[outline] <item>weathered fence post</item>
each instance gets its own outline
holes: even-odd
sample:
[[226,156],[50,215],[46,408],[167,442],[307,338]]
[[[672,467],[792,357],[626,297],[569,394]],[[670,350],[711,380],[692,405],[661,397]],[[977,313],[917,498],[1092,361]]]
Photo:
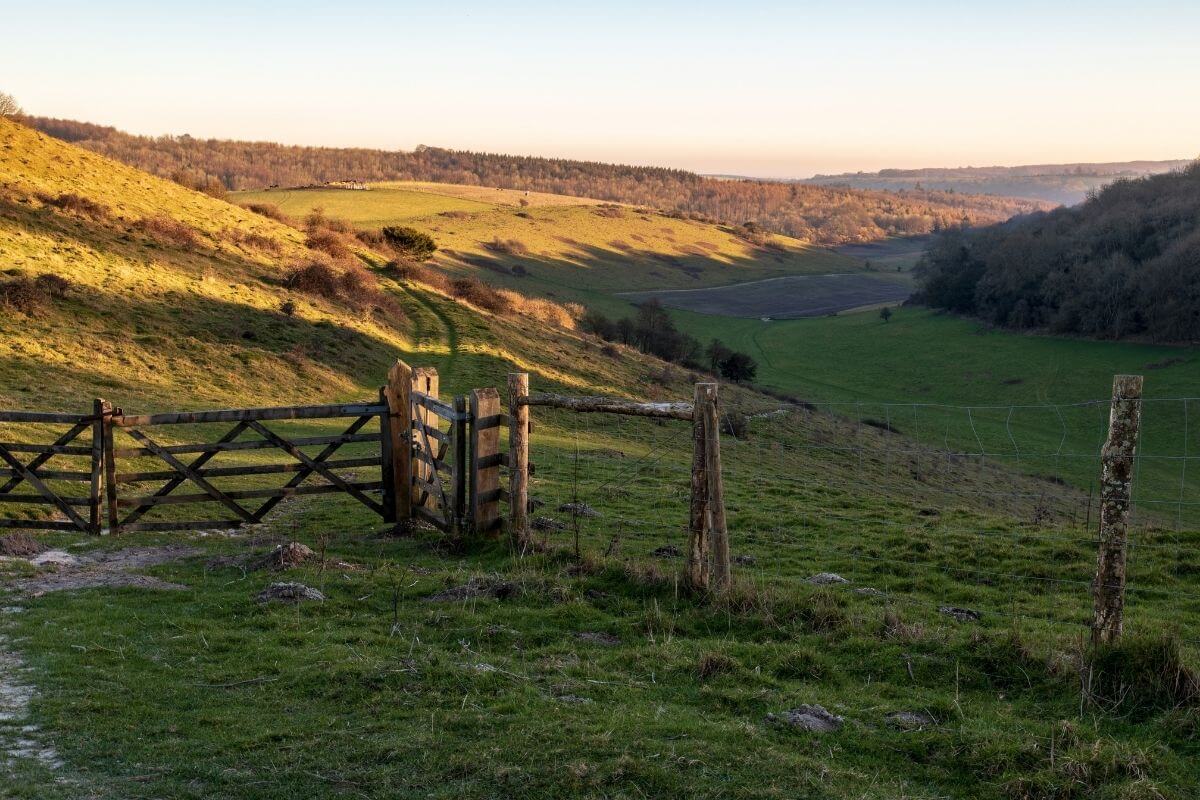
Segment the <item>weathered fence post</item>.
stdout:
[[113,417],[116,412],[110,403],[105,402],[102,406],[101,415],[101,436],[104,464],[104,471],[103,482],[105,491],[106,509],[110,535],[115,536],[120,533],[119,510],[117,504],[116,466],[113,433]]
[[[412,392],[425,394],[437,400],[440,389],[437,369],[430,367],[419,367],[412,370]],[[422,440],[422,428],[436,425],[437,415],[424,405],[417,404],[413,412],[413,435],[418,443]],[[421,459],[413,458],[412,463],[413,477],[430,486],[434,483],[435,466]],[[435,508],[438,499],[420,489],[416,482],[411,482],[412,505],[422,505],[429,510]],[[421,498],[424,493],[425,503],[421,504]],[[427,454],[432,458],[436,453],[431,452]]]
[[388,429],[390,437],[392,490],[395,520],[399,524],[412,518],[412,427],[411,404],[412,370],[404,361],[397,360],[388,373],[388,382],[384,389],[384,394],[388,408]]
[[529,392],[529,376],[525,373],[510,373],[508,377],[509,413],[510,430],[508,463],[510,482],[510,524],[513,537],[518,547],[523,547],[527,542],[529,530],[528,511],[528,499],[529,421],[530,415],[529,406],[523,403]]
[[467,516],[468,454],[467,428],[468,420],[468,405],[466,396],[455,396],[453,403],[455,418],[452,424],[453,463],[451,528],[457,532],[461,531]]
[[1136,448],[1140,423],[1143,376],[1117,375],[1114,379],[1108,438],[1102,450],[1102,463],[1099,550],[1096,573],[1093,586],[1094,612],[1092,627],[1093,645],[1115,641],[1122,634],[1126,569],[1128,526]]
[[111,405],[102,399],[94,399],[91,433],[92,444],[90,489],[89,494],[89,532],[94,535],[100,535],[102,531],[102,498],[104,483],[103,475],[105,450],[104,445],[104,416],[111,413]]
[[710,584],[709,540],[707,534],[707,512],[709,483],[707,477],[707,454],[705,416],[703,412],[707,395],[706,384],[696,384],[694,393],[693,416],[693,456],[691,472],[691,494],[686,581],[693,590],[708,591]]
[[499,395],[495,388],[473,389],[470,396],[471,424],[471,475],[470,496],[471,516],[474,533],[478,535],[493,534],[500,524],[499,505],[501,496],[500,483],[500,440],[501,406]]
[[[723,493],[723,483],[720,448],[720,435],[718,397],[718,384],[702,384],[705,402],[703,406],[706,491],[705,526],[708,532],[712,562],[711,576],[715,591],[722,592],[729,588],[731,577],[730,552]],[[701,408],[697,406],[696,413],[700,413]]]

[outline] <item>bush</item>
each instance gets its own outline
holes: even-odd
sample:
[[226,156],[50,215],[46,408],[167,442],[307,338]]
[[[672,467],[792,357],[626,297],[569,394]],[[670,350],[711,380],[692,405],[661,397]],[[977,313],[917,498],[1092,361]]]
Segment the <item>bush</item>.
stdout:
[[201,192],[219,199],[226,199],[228,193],[224,184],[215,176],[207,174],[201,171],[190,169],[178,169],[171,175],[171,179],[175,182],[190,189]]
[[289,289],[317,296],[362,310],[374,310],[385,312],[392,320],[403,320],[404,314],[396,300],[379,289],[375,276],[360,265],[354,264],[339,269],[319,261],[294,268],[286,275],[284,283]]
[[347,261],[354,257],[353,249],[347,244],[342,235],[330,230],[318,229],[309,232],[305,240],[305,246],[312,250],[325,253],[336,261]]
[[451,283],[451,292],[454,296],[467,301],[478,308],[497,314],[507,313],[511,310],[508,302],[502,294],[492,287],[473,277],[454,279]]
[[187,224],[162,214],[144,218],[133,224],[133,228],[150,236],[158,241],[176,245],[185,248],[192,248],[199,244],[199,238],[194,228]]
[[437,245],[431,236],[414,228],[406,226],[388,226],[381,229],[381,234],[390,246],[399,253],[411,259],[418,261],[423,261],[429,258],[437,249]]
[[430,267],[403,259],[397,259],[389,262],[385,265],[385,271],[397,280],[417,282],[421,283],[448,294],[452,292],[450,282],[442,272]]
[[280,222],[288,225],[295,226],[297,221],[287,215],[276,205],[267,203],[250,203],[240,206],[254,213]]
[[736,410],[731,410],[722,414],[721,423],[721,428],[722,432],[736,439],[743,440],[748,437],[749,429],[749,424],[748,419],[744,413]]
[[1157,712],[1180,708],[1200,708],[1200,676],[1185,663],[1178,640],[1168,637],[1143,638],[1127,637],[1119,642],[1099,647],[1090,656],[1091,685],[1090,694],[1092,701],[1114,712],[1144,718]]
[[222,236],[233,244],[258,250],[276,256],[281,255],[283,250],[282,245],[275,238],[256,233],[244,233],[235,229],[226,229]]
[[65,297],[74,286],[71,281],[63,277],[53,273],[44,273],[37,276],[34,282],[35,287],[42,292],[48,297],[54,299]]
[[28,316],[34,316],[41,310],[45,303],[47,298],[44,292],[37,287],[35,280],[28,278],[19,278],[15,280],[0,283],[0,305],[24,314]]
[[318,207],[313,209],[305,219],[305,228],[310,233],[323,230],[343,234],[354,234],[354,227],[348,220],[326,216],[323,208]]
[[111,210],[107,205],[73,193],[63,193],[56,196],[42,196],[41,198],[46,204],[74,214],[96,220],[103,220],[111,217]]
[[280,310],[286,317],[293,317],[297,309],[295,302],[289,299],[282,302],[280,306]]
[[757,362],[747,354],[739,352],[734,352],[720,363],[720,372],[723,377],[738,383],[755,380],[757,371]]
[[496,237],[492,241],[485,244],[485,248],[494,252],[510,255],[527,255],[529,251],[527,246],[519,240],[513,239],[503,239]]

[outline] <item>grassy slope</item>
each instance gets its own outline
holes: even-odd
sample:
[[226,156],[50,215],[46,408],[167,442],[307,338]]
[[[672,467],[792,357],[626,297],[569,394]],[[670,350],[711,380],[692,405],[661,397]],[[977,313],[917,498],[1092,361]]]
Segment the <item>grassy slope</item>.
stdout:
[[[33,798],[77,797],[606,796],[794,797],[1189,797],[1197,791],[1195,718],[1186,712],[1078,717],[1078,691],[1068,652],[1086,608],[1092,549],[1069,520],[1078,495],[981,464],[938,461],[916,447],[894,453],[895,435],[817,413],[757,420],[747,442],[726,441],[727,488],[736,551],[759,559],[738,572],[748,603],[711,606],[683,596],[672,579],[678,562],[649,558],[651,548],[679,543],[687,506],[687,427],[537,414],[534,491],[548,506],[577,495],[605,513],[579,530],[584,563],[562,555],[516,562],[499,545],[448,556],[427,539],[377,538],[378,520],[350,500],[307,497],[288,501],[256,537],[295,537],[366,569],[305,568],[281,577],[206,562],[210,554],[246,552],[254,539],[139,535],[98,542],[54,534],[52,542],[81,549],[184,540],[203,555],[153,572],[188,587],[182,592],[101,589],[21,599],[2,624],[33,669],[35,720],[66,761],[56,774],[21,757],[0,774],[0,795]],[[0,122],[5,200],[0,246],[26,272],[56,270],[89,287],[35,320],[4,314],[0,402],[9,406],[79,408],[97,391],[132,409],[368,396],[395,355],[440,367],[446,392],[495,383],[512,364],[535,373],[534,386],[674,398],[686,391],[686,377],[627,352],[614,359],[572,333],[486,316],[415,287],[388,284],[410,316],[402,327],[306,302],[296,322],[273,313],[285,293],[276,282],[283,261],[303,255],[296,232]],[[763,715],[805,702],[821,702],[849,719],[842,732],[821,738],[766,726]],[[150,245],[127,221],[160,210],[205,231],[203,247],[189,251]],[[512,599],[430,604],[424,596],[480,572],[496,572],[523,587]],[[96,224],[41,207],[31,191],[86,193],[113,206],[126,222]],[[1195,592],[1200,566],[1149,546],[1138,563],[1167,589]],[[331,600],[300,608],[259,607],[250,598],[266,584],[280,578],[320,586]],[[1132,629],[1189,624],[1200,608],[1157,594],[1133,605]],[[219,233],[224,227],[254,228],[281,241],[281,260],[236,251]],[[890,593],[889,600],[808,586],[799,579],[827,568]],[[924,710],[938,725],[904,734],[886,722],[896,710]],[[935,609],[944,602],[989,610],[980,625],[956,625]],[[981,490],[1002,482],[1037,500],[992,503]],[[580,641],[580,631],[605,631],[622,641],[612,648]],[[81,330],[108,346],[99,355],[72,343]],[[763,398],[730,389],[729,404],[762,404]],[[881,627],[885,607],[900,615],[906,627]],[[321,356],[289,361],[296,344]],[[1047,502],[1052,521],[1029,525]],[[601,559],[616,532],[620,555]],[[1029,575],[1017,584],[994,577]]]
[[[528,209],[517,206],[522,193],[466,187],[390,183],[365,191],[330,189],[238,193],[238,201],[274,203],[291,215],[302,216],[317,206],[367,229],[389,224],[406,224],[431,232],[442,249],[433,262],[456,274],[478,274],[489,282],[528,293],[584,303],[599,309],[627,313],[628,303],[610,296],[615,292],[645,289],[712,286],[785,275],[851,271],[861,268],[861,262],[785,237],[773,237],[777,248],[766,250],[753,246],[717,226],[624,207],[615,212],[580,204],[575,197],[554,202],[555,195],[531,195]],[[499,252],[486,246],[497,239],[521,243],[523,252]],[[513,276],[511,269],[518,264],[529,273],[523,277]]]

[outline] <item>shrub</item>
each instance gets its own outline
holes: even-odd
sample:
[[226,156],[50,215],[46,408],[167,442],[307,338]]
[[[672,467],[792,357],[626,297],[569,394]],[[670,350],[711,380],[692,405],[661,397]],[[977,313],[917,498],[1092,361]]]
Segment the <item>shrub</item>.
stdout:
[[44,196],[40,198],[46,204],[74,214],[96,220],[108,219],[111,215],[111,210],[107,205],[73,193],[63,193],[56,196]]
[[282,302],[280,306],[280,310],[286,317],[293,317],[297,309],[295,302],[289,299]]
[[42,292],[48,297],[54,299],[65,297],[74,286],[71,281],[63,277],[53,273],[44,273],[37,276],[34,282],[35,287]]
[[226,199],[228,193],[224,184],[215,176],[193,169],[178,169],[170,176],[173,181],[187,188],[204,193],[219,199]]
[[566,308],[552,301],[538,298],[531,298],[511,290],[500,289],[495,290],[507,306],[506,310],[517,314],[535,319],[545,323],[568,329],[575,329],[575,319]]
[[340,269],[323,262],[316,261],[292,269],[287,273],[284,283],[287,288],[317,296],[361,310],[374,310],[384,312],[394,321],[404,320],[403,311],[395,299],[380,290],[375,276],[359,264],[353,263]]
[[28,278],[19,278],[15,280],[0,283],[0,305],[24,314],[28,316],[34,316],[41,310],[45,303],[47,298],[44,292],[39,289],[35,280]]
[[614,204],[602,204],[595,209],[594,213],[598,216],[609,218],[621,218],[623,215],[621,207]]
[[344,261],[353,258],[353,250],[345,241],[343,236],[334,231],[325,229],[315,229],[310,231],[305,240],[305,246],[313,250],[327,254],[336,261]]
[[273,255],[281,255],[283,250],[282,245],[275,238],[256,233],[244,233],[235,229],[226,229],[223,233],[223,238],[236,245],[255,249]]
[[451,281],[451,292],[454,296],[467,301],[478,308],[497,314],[502,314],[510,311],[510,305],[506,298],[494,288],[473,277],[455,279]]
[[411,259],[421,261],[428,259],[437,249],[437,245],[430,235],[411,227],[405,226],[387,226],[380,231],[384,238],[393,249]]
[[310,233],[323,230],[343,234],[354,234],[354,227],[348,220],[326,216],[323,208],[318,207],[313,209],[305,219],[305,227]]
[[1115,713],[1128,714],[1144,719],[1156,712],[1179,708],[1200,708],[1200,676],[1186,664],[1178,641],[1169,637],[1126,637],[1119,642],[1097,648],[1090,656],[1088,665],[1091,672],[1090,693],[1091,700]]
[[726,433],[736,439],[745,439],[748,437],[749,429],[748,419],[744,413],[736,410],[730,410],[722,414],[721,425],[722,432]]
[[254,213],[280,222],[288,225],[295,226],[297,221],[287,215],[276,205],[267,203],[250,203],[242,206],[244,208]]
[[386,263],[384,270],[397,280],[418,282],[448,294],[452,292],[450,282],[443,273],[433,268],[404,259],[397,259]]
[[511,255],[527,255],[529,251],[527,246],[519,240],[513,239],[502,239],[496,236],[492,241],[485,244],[485,248],[494,252]]
[[159,241],[176,245],[183,248],[191,248],[199,244],[199,238],[194,228],[187,224],[162,214],[139,220],[133,224],[133,228]]

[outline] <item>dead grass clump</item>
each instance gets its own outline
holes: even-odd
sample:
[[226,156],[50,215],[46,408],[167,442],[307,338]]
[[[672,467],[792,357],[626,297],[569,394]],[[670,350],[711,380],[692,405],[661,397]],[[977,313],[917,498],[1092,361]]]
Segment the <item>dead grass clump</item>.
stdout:
[[737,667],[736,661],[726,654],[715,652],[707,652],[702,654],[698,660],[696,671],[697,676],[700,680],[705,681],[718,675],[733,672]]
[[491,251],[503,254],[512,255],[527,255],[530,251],[525,243],[516,239],[503,239],[499,237],[495,237],[491,242],[485,243],[484,247]]
[[1157,712],[1181,708],[1200,708],[1200,675],[1185,663],[1178,640],[1168,636],[1157,637],[1127,637],[1116,643],[1095,648],[1086,662],[1085,684],[1092,704],[1110,712],[1144,718]]
[[451,283],[451,291],[452,295],[463,300],[480,309],[497,314],[505,314],[512,310],[503,293],[473,277],[454,279]]
[[142,219],[133,224],[133,228],[161,242],[178,246],[184,248],[191,248],[199,245],[199,238],[196,231],[192,226],[165,215],[160,214]]
[[296,227],[296,220],[283,212],[278,206],[268,203],[251,203],[240,206],[254,213],[280,222],[290,226]]
[[881,635],[887,639],[893,639],[905,642],[918,642],[926,639],[926,629],[921,623],[907,623],[901,619],[898,613],[892,609],[887,609],[884,613]]
[[256,233],[247,233],[234,229],[226,229],[222,234],[223,238],[236,245],[260,251],[275,256],[282,255],[283,249],[281,244],[276,238]]
[[74,193],[62,193],[55,196],[41,196],[40,199],[46,204],[75,215],[95,220],[105,220],[111,218],[111,209],[106,205]]
[[576,320],[567,308],[552,301],[538,298],[531,298],[514,291],[502,289],[496,290],[512,312],[517,314],[535,319],[545,323],[573,330],[576,326]]
[[623,213],[622,208],[618,205],[612,204],[602,204],[592,212],[598,216],[608,218],[623,218]]
[[0,555],[11,557],[32,557],[44,552],[48,548],[26,533],[17,532],[0,537]]
[[69,280],[53,273],[43,273],[35,278],[21,277],[0,283],[0,306],[30,316],[34,316],[41,311],[49,301],[65,297],[74,286]]

